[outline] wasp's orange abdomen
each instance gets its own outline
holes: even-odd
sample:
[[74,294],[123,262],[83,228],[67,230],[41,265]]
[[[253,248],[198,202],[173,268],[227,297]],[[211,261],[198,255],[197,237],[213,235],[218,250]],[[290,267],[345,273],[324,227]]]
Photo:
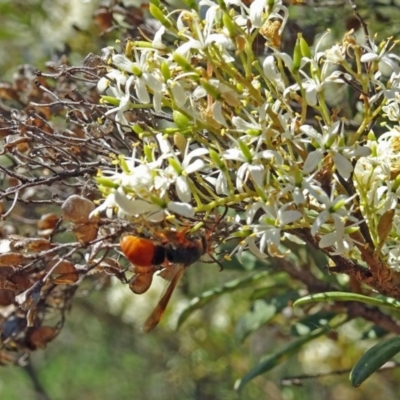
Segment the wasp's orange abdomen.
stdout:
[[146,239],[134,236],[127,235],[122,238],[120,242],[121,249],[124,254],[129,261],[133,264],[137,266],[141,266],[148,267],[162,264],[165,260],[166,255],[164,247],[160,245],[149,239]]

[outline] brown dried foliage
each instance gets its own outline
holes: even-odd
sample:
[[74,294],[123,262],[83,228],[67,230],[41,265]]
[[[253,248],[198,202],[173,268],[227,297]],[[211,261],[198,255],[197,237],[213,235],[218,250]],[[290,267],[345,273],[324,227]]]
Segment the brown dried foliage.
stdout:
[[[140,142],[128,126],[117,127],[114,117],[104,115],[110,107],[100,104],[96,84],[107,72],[106,58],[89,53],[80,66],[71,66],[65,55],[56,63],[49,63],[42,72],[29,65],[20,66],[11,82],[0,82],[0,194],[0,364],[22,364],[31,350],[45,347],[60,331],[72,299],[85,277],[97,288],[108,282],[110,276],[115,276],[125,284],[126,259],[121,262],[115,250],[122,231],[127,229],[121,222],[89,215],[96,207],[94,200],[101,198],[94,179],[99,169],[114,168],[112,163],[118,155],[130,156],[134,145]],[[155,27],[148,22],[147,6],[127,7],[117,0],[100,5],[93,17],[102,38],[110,34],[120,39],[122,48],[126,38],[153,37]],[[139,111],[125,113],[126,119],[154,128],[155,116],[149,112]],[[129,133],[122,140],[121,129]]]
[[[106,72],[106,64],[100,57],[90,54],[79,67],[70,66],[67,58],[63,56],[57,64],[49,64],[44,72],[27,65],[21,66],[11,82],[0,83],[0,138],[3,144],[0,150],[0,214],[0,364],[25,362],[29,351],[44,347],[56,337],[62,327],[72,299],[84,277],[89,275],[94,284],[107,282],[109,275],[117,275],[122,281],[124,268],[116,259],[115,244],[123,228],[120,223],[89,215],[95,207],[93,200],[100,198],[94,179],[99,168],[113,165],[111,153],[129,155],[136,139],[132,136],[122,140],[112,117],[104,117],[108,107],[100,105],[96,84]],[[131,33],[136,35],[138,26],[143,23],[143,11],[133,8],[121,9],[118,5],[111,7],[100,7],[96,19],[103,33],[114,28],[113,22],[116,14],[122,14],[125,20],[132,23]],[[150,115],[131,114],[130,119],[139,119],[145,123],[151,123]]]

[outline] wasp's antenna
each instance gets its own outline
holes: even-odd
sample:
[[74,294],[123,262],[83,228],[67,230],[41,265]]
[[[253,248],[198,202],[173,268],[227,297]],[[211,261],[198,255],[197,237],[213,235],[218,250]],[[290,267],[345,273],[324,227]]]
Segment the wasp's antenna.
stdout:
[[[228,211],[228,207],[226,205],[224,211],[212,228],[205,237],[207,241],[214,232],[216,228],[226,216]],[[224,268],[220,261],[211,254],[210,249],[209,250],[208,248],[206,252],[208,255],[212,260],[214,262],[219,266],[221,272]]]
[[226,205],[224,211],[220,217],[206,236],[207,241],[208,240],[212,234],[213,234],[216,228],[225,217],[226,216],[228,211],[228,207]]
[[217,259],[211,254],[208,254],[209,257],[219,266],[219,270],[222,271],[224,270],[224,268],[221,262]]

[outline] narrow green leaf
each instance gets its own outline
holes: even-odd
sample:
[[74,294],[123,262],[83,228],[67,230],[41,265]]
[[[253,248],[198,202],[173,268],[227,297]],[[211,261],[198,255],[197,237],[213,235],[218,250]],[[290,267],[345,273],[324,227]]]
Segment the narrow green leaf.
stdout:
[[194,0],[183,0],[184,2],[190,9],[195,10],[197,11],[198,9],[198,3]]
[[371,339],[375,340],[383,337],[387,335],[389,332],[385,329],[378,325],[375,325],[371,327],[363,332],[361,338],[362,340]]
[[291,329],[291,333],[295,336],[303,336],[311,332],[324,326],[338,314],[335,312],[330,312],[323,311],[310,315],[303,318],[298,321],[293,325]]
[[372,374],[380,368],[384,364],[400,352],[400,336],[397,336],[380,342],[368,350],[359,360],[350,373],[350,378],[351,384],[355,387],[357,387]]
[[[251,293],[250,300],[253,301],[261,299],[265,299],[271,297],[271,293],[279,293],[283,290],[287,290],[288,285],[287,280],[288,277],[283,275],[277,274],[275,275],[274,276],[274,282],[272,282],[266,286],[264,286],[259,288],[255,288],[253,292]],[[275,284],[275,279],[281,282],[279,282]]]
[[379,298],[375,298],[354,293],[342,292],[325,292],[306,296],[300,299],[296,300],[293,306],[301,306],[312,303],[316,302],[339,301],[352,301],[361,302],[367,304],[399,310],[400,306],[400,302],[392,298],[385,297]]
[[253,305],[252,310],[241,317],[238,322],[235,329],[235,336],[237,340],[241,342],[246,339],[248,335],[249,335],[271,320],[285,308],[291,302],[298,297],[298,291],[288,291],[267,300],[256,300]]
[[347,321],[347,315],[338,315],[334,320],[324,327],[316,330],[306,336],[302,337],[295,341],[290,343],[282,349],[269,356],[253,369],[248,372],[245,376],[235,382],[234,389],[239,390],[243,388],[248,382],[257,376],[272,369],[287,359],[299,352],[302,347],[309,342],[327,333],[333,329],[336,329]]
[[222,294],[230,292],[247,286],[252,285],[257,281],[264,278],[269,275],[269,271],[263,271],[258,273],[257,273],[241,279],[236,279],[229,282],[219,287],[204,292],[199,296],[192,299],[188,305],[183,311],[179,317],[178,322],[178,329],[184,321],[196,310],[203,307],[203,306]]
[[267,260],[261,260],[259,259],[249,252],[247,253],[249,254],[243,254],[241,258],[240,264],[241,266],[241,270],[245,269],[246,271],[250,271],[261,270],[265,271],[265,269],[271,266],[271,263]]

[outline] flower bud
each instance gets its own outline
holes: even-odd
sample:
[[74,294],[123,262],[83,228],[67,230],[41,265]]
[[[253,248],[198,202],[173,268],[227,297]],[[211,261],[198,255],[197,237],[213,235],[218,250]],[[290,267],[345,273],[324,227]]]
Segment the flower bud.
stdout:
[[300,41],[299,38],[298,38],[295,45],[293,57],[292,69],[292,73],[298,73],[298,72],[300,68],[302,56],[301,51]]
[[306,57],[310,59],[312,58],[312,54],[308,45],[306,41],[303,37],[300,37],[299,43],[300,43],[301,52],[304,58],[305,57]]
[[184,57],[180,54],[176,52],[173,53],[173,58],[176,63],[186,72],[193,72],[194,70],[191,64],[187,61],[185,57]]
[[244,156],[248,162],[251,162],[252,160],[252,155],[250,150],[248,146],[243,142],[239,140],[239,146]]
[[151,3],[149,7],[149,10],[152,16],[157,20],[164,26],[169,29],[170,29],[174,26],[173,25],[170,20],[166,17],[162,10],[157,6],[155,4]]

